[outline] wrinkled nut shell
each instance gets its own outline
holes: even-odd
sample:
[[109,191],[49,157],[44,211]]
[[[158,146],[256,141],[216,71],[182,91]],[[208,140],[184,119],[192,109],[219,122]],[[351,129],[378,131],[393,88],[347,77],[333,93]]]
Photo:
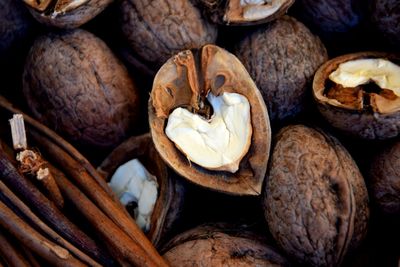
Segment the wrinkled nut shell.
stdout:
[[70,10],[66,10],[40,12],[30,7],[30,11],[34,18],[41,23],[49,26],[66,29],[78,28],[80,26],[84,24],[92,19],[104,10],[107,6],[113,2],[113,0],[86,0],[80,5]]
[[[179,72],[173,58],[168,60],[156,75],[148,107],[150,129],[155,146],[163,159],[180,175],[195,183],[208,188],[227,193],[241,195],[256,195],[260,194],[269,155],[270,143],[270,128],[267,109],[260,93],[256,86],[243,66],[237,58],[223,49],[212,45],[206,45],[197,54],[201,54],[203,60],[197,64],[202,67],[199,73],[204,82],[204,88],[210,89],[212,93],[216,96],[223,92],[233,92],[241,94],[247,98],[251,107],[251,122],[253,130],[250,147],[247,153],[241,161],[239,169],[236,173],[231,173],[219,171],[209,171],[189,161],[175,146],[168,138],[164,131],[167,121],[167,117],[172,110],[171,103],[180,106],[188,105],[189,82],[186,75],[183,71]],[[167,114],[156,115],[154,103]]]
[[142,60],[146,61],[151,69],[157,69],[168,59],[175,54],[182,50],[188,49],[199,48],[208,43],[214,43],[217,36],[217,28],[208,22],[202,17],[200,12],[190,1],[184,0],[141,0],[137,1],[131,0],[123,0],[120,9],[122,20],[122,30],[132,49]]
[[266,185],[264,202],[266,219],[270,230],[277,243],[285,250],[288,255],[292,255],[297,261],[308,266],[338,266],[341,262],[348,249],[356,247],[364,237],[366,233],[367,222],[369,215],[367,190],[362,176],[357,166],[346,150],[336,139],[321,132],[301,125],[284,127],[276,137],[276,143],[272,153]]
[[235,53],[249,72],[260,90],[268,108],[269,114],[272,122],[278,122],[295,116],[305,108],[313,76],[320,65],[328,59],[326,50],[319,38],[311,33],[304,25],[293,18],[285,16],[264,28],[254,32],[243,39],[236,47]]
[[371,18],[375,25],[378,29],[383,35],[386,39],[386,40],[395,45],[400,45],[400,6],[398,0],[373,0],[371,6]]
[[288,261],[284,258],[272,247],[268,245],[255,234],[250,232],[243,233],[239,228],[233,230],[224,224],[223,228],[212,226],[200,226],[185,232],[177,236],[166,245],[163,250],[164,252],[163,257],[168,261],[171,266],[263,266],[270,267],[289,266]]
[[28,106],[36,118],[58,132],[72,140],[81,144],[101,148],[110,148],[121,142],[132,129],[137,119],[139,101],[138,94],[132,80],[124,66],[120,63],[103,41],[88,32],[79,29],[58,34],[49,34],[36,40],[30,51],[27,59],[23,76],[23,90]]
[[155,148],[149,133],[143,135],[131,137],[122,143],[110,153],[105,160],[101,163],[97,170],[108,182],[119,166],[136,157],[146,168],[149,172],[157,178],[158,186],[158,196],[151,218],[150,231],[146,234],[154,245],[157,246],[171,229],[179,218],[179,214],[183,207],[184,195],[185,191],[182,183],[170,174],[164,162],[159,155]]
[[389,214],[400,214],[400,142],[396,142],[377,155],[371,166],[370,175],[370,187],[374,201],[382,212]]
[[400,110],[389,113],[382,113],[360,110],[362,111],[347,109],[330,104],[330,102],[323,94],[329,74],[338,68],[339,64],[353,60],[365,58],[385,58],[399,64],[400,60],[400,56],[392,54],[380,52],[360,52],[341,56],[330,60],[323,64],[317,71],[314,77],[313,86],[313,95],[320,112],[331,125],[351,135],[365,139],[387,139],[397,136],[400,132]]

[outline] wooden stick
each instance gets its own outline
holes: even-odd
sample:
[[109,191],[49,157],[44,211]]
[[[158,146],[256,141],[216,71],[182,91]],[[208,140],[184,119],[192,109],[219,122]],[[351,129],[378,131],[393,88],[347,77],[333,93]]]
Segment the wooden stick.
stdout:
[[106,252],[98,247],[96,243],[65,217],[57,208],[54,203],[48,200],[30,181],[20,174],[10,161],[2,148],[0,148],[0,176],[5,184],[7,184],[9,188],[20,195],[25,201],[31,203],[31,208],[49,223],[53,229],[80,249],[98,261],[103,264],[110,265],[112,264],[112,260],[108,256]]
[[20,245],[20,246],[23,251],[23,252],[27,259],[30,264],[31,267],[41,267],[40,263],[39,263],[37,258],[34,255],[26,246]]
[[62,166],[64,171],[72,178],[104,213],[128,235],[145,250],[152,259],[156,262],[158,266],[167,266],[165,260],[160,256],[155,248],[137,225],[122,206],[111,198],[86,171],[83,167],[78,164],[75,160],[55,144],[51,143],[48,139],[42,136],[35,131],[31,129],[30,134],[37,142],[59,166]]
[[47,239],[32,228],[19,217],[10,209],[2,202],[0,202],[0,225],[3,227],[15,237],[22,243],[25,244],[36,253],[50,263],[57,266],[73,267],[86,266],[81,262],[75,258],[65,249],[59,246]]
[[22,254],[8,239],[4,234],[4,233],[0,228],[0,254],[2,258],[3,258],[7,265],[15,267],[30,267],[29,263]]
[[140,245],[135,242],[111,220],[90,200],[75,186],[67,179],[63,173],[55,168],[51,168],[57,183],[58,183],[63,193],[77,208],[81,212],[107,243],[113,247],[113,251],[117,253],[122,257],[122,261],[128,261],[128,262],[138,266],[158,266],[154,260],[146,253]]
[[83,252],[78,249],[58,234],[47,225],[38,217],[34,214],[28,206],[24,203],[0,180],[0,189],[1,195],[14,205],[25,217],[29,219],[34,226],[39,229],[48,236],[55,242],[69,250],[73,254],[82,261],[86,263],[91,266],[100,267],[101,265],[92,259]]

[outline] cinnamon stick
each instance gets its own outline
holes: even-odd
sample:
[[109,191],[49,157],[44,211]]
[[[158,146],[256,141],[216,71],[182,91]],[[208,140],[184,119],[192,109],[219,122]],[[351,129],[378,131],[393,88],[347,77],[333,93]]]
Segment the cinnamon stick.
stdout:
[[96,267],[100,267],[101,265],[67,241],[48,226],[38,217],[34,214],[28,206],[21,200],[0,180],[0,199],[5,199],[9,201],[23,216],[29,220],[32,225],[39,229],[53,240],[53,241],[69,250],[72,253],[79,259],[89,265]]
[[112,261],[106,252],[98,247],[96,243],[65,217],[65,215],[60,212],[53,202],[49,201],[25,176],[21,175],[10,161],[2,148],[0,146],[0,176],[4,182],[12,190],[20,195],[27,202],[32,204],[31,208],[49,223],[53,229],[54,229],[60,234],[80,249],[101,263],[107,265],[111,265]]
[[8,239],[5,235],[3,231],[0,228],[0,255],[6,263],[7,265],[15,267],[30,267],[30,265],[23,255]]
[[26,245],[36,253],[50,263],[56,266],[76,267],[87,266],[75,258],[65,249],[59,246],[47,239],[36,231],[26,223],[2,202],[0,202],[0,225],[9,232],[21,242]]

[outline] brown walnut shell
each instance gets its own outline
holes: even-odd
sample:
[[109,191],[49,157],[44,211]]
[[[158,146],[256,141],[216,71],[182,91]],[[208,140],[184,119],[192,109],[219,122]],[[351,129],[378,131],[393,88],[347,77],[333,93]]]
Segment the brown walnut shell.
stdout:
[[[320,112],[329,123],[334,127],[354,136],[365,139],[379,139],[379,140],[391,138],[397,136],[400,132],[400,98],[394,101],[385,103],[384,105],[376,106],[374,103],[379,101],[379,95],[373,94],[369,99],[370,104],[366,105],[362,109],[345,107],[337,104],[337,101],[329,98],[325,95],[328,83],[329,75],[338,68],[339,64],[353,60],[367,58],[386,58],[399,66],[400,60],[400,55],[391,54],[380,52],[360,52],[341,56],[330,60],[325,63],[319,68],[314,77],[313,86],[313,95]],[[383,109],[390,108],[390,112]]]
[[324,46],[317,36],[313,35],[303,24],[288,16],[284,16],[269,25],[250,34],[240,41],[235,50],[235,54],[241,61],[249,72],[259,88],[266,103],[272,123],[277,122],[294,117],[302,111],[306,105],[313,76],[318,67],[328,59],[326,50]]
[[398,0],[374,0],[371,4],[371,19],[380,32],[382,33],[386,40],[395,45],[400,46],[400,6]]
[[216,26],[211,24],[202,17],[200,12],[189,0],[141,0],[137,1],[131,0],[123,0],[120,9],[122,20],[122,29],[125,37],[128,41],[130,46],[133,50],[143,61],[147,62],[150,68],[156,70],[168,59],[175,54],[183,50],[188,49],[199,48],[208,43],[215,43],[217,35],[217,30]]
[[366,233],[369,214],[367,190],[362,176],[356,164],[343,146],[334,138],[320,131],[300,125],[284,127],[277,135],[275,146],[272,153],[265,189],[265,196],[264,200],[265,214],[270,231],[277,242],[288,255],[292,255],[297,261],[308,266],[339,266],[349,248],[354,248],[361,242]]
[[[265,175],[270,146],[270,128],[268,114],[265,104],[259,91],[244,67],[236,57],[225,50],[213,45],[207,45],[194,53],[188,50],[180,53],[166,62],[155,77],[148,108],[150,128],[154,143],[162,158],[180,175],[197,184],[208,188],[227,193],[241,195],[260,195],[262,184]],[[190,162],[184,154],[180,152],[164,132],[168,116],[176,107],[181,106],[195,108],[197,99],[206,95],[210,90],[216,97],[224,92],[237,93],[241,94],[247,98],[251,107],[250,114],[253,131],[249,150],[240,163],[239,169],[235,174],[222,171],[211,171]],[[190,79],[190,73],[197,73],[198,80]],[[188,65],[181,65],[180,61],[189,60]],[[196,88],[201,90],[196,93]],[[202,67],[196,70],[196,66]]]
[[244,232],[239,228],[222,224],[220,225],[207,225],[199,226],[180,234],[167,243],[161,252],[171,266],[261,266],[272,267],[285,266],[290,266],[289,262],[274,248],[268,245],[260,236],[248,231]]
[[69,139],[82,145],[100,148],[110,148],[115,146],[125,139],[128,134],[132,131],[134,124],[138,118],[138,107],[139,103],[138,92],[126,69],[113,54],[103,41],[92,34],[83,30],[79,29],[58,34],[48,34],[37,39],[31,49],[26,62],[23,78],[23,90],[28,106],[35,117],[48,126]]
[[202,4],[207,14],[212,21],[216,23],[221,24],[236,26],[255,25],[266,23],[277,19],[285,14],[295,1],[293,0],[285,0],[277,10],[271,14],[266,17],[259,19],[248,19],[244,17],[243,12],[243,8],[240,8],[240,0],[198,0],[198,2]]
[[113,2],[113,0],[44,0],[40,1],[30,0],[24,0],[34,18],[41,23],[49,26],[66,29],[78,28],[79,27],[92,19],[104,10],[107,6]]
[[175,222],[179,219],[180,213],[182,211],[185,191],[183,184],[177,178],[172,175],[154,147],[150,133],[131,137],[122,143],[110,153],[104,161],[98,166],[97,170],[108,182],[118,167],[128,161],[137,158],[141,162],[152,175],[156,176],[159,187],[158,192],[158,197],[151,217],[150,230],[146,234],[152,243],[157,247],[173,227]]
[[378,154],[371,165],[370,176],[370,185],[372,197],[380,210],[387,214],[400,214],[400,142],[397,141]]

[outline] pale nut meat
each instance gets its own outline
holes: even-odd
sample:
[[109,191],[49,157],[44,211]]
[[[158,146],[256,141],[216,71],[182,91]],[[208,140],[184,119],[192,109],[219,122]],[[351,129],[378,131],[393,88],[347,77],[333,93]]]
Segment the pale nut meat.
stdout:
[[286,126],[277,134],[266,180],[263,203],[265,208],[264,212],[271,234],[281,248],[298,262],[307,266],[339,266],[348,251],[359,246],[366,234],[369,214],[367,189],[363,178],[356,164],[343,146],[335,138],[320,131],[301,125]]
[[213,110],[213,115],[208,121],[203,117],[192,113],[184,108],[177,108],[169,115],[166,130],[167,135],[188,158],[191,161],[209,170],[215,170],[228,171],[233,173],[237,171],[241,160],[247,152],[250,146],[252,128],[250,120],[250,108],[248,100],[242,95],[234,93],[224,93],[219,96],[215,96],[210,92],[207,97]]
[[112,0],[37,0],[24,0],[25,4],[28,6],[30,11],[35,19],[44,24],[53,27],[69,29],[76,28],[84,24],[102,12],[108,5],[112,3]]
[[[184,51],[167,61],[157,74],[154,81],[149,104],[149,117],[150,127],[154,143],[162,158],[180,175],[198,184],[215,190],[233,194],[246,195],[256,195],[260,194],[269,154],[270,140],[270,129],[267,110],[260,93],[243,66],[235,56],[216,46],[206,45],[198,51]],[[177,136],[180,141],[187,144],[174,143],[168,136]],[[171,134],[171,129],[180,127],[177,132]]]
[[235,25],[254,25],[269,22],[283,16],[294,2],[293,0],[221,0],[199,0],[204,6],[210,17],[213,21],[220,24]]
[[385,139],[394,137],[398,135],[400,131],[400,123],[399,119],[400,113],[400,68],[399,61],[400,57],[397,55],[379,52],[360,52],[362,53],[349,54],[332,59],[319,68],[315,75],[313,83],[313,95],[316,102],[321,113],[331,125],[351,135],[365,139]]

